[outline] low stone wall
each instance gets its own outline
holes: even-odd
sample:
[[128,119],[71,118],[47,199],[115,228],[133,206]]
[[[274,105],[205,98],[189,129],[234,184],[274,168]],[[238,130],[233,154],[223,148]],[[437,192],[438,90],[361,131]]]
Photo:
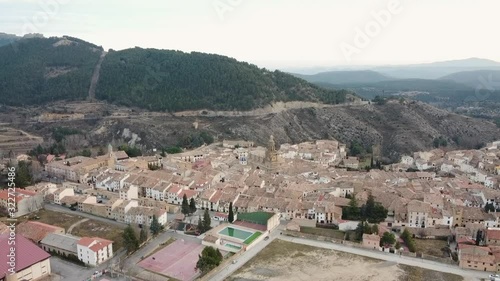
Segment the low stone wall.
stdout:
[[[295,231],[285,230],[282,234],[289,236],[307,239],[321,241],[327,241],[345,245],[350,247],[359,248],[375,251],[374,249],[363,247],[362,244],[350,241],[348,241],[321,236],[311,234],[303,233]],[[454,265],[458,265],[458,262],[453,261],[451,258],[443,258],[422,254],[421,253],[418,257],[426,260],[433,261],[445,264]],[[417,258],[417,253],[405,252],[401,252],[397,251],[393,253],[386,252],[385,253],[405,256],[410,257]],[[385,251],[377,251],[379,252],[383,252]]]

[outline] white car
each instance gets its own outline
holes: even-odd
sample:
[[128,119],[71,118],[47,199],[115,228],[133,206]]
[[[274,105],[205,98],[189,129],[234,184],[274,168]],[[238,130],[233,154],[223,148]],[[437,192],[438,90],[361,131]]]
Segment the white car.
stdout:
[[232,264],[236,264],[237,262],[237,260],[233,260],[232,263]]
[[489,277],[490,281],[500,281],[500,275],[496,274],[493,274],[489,275]]

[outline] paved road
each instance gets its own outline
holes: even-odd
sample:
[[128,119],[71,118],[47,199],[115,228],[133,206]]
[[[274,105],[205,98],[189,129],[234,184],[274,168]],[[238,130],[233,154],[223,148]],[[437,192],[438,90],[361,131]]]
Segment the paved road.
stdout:
[[73,211],[65,207],[53,204],[45,204],[44,208],[47,210],[74,215],[75,215],[102,222],[110,224],[120,228],[124,228],[128,225],[127,224],[115,221],[115,220],[108,219],[106,218],[100,217],[90,214],[77,211]]
[[[52,272],[60,278],[55,278],[55,280],[81,281],[86,280],[92,276],[95,271],[101,271],[105,269],[108,269],[109,265],[115,263],[125,254],[125,250],[121,250],[116,252],[114,257],[102,264],[97,267],[93,267],[89,268],[77,265],[68,261],[59,258],[54,256],[50,258]],[[123,278],[114,278],[110,280],[123,280]],[[106,278],[110,279],[109,277]]]

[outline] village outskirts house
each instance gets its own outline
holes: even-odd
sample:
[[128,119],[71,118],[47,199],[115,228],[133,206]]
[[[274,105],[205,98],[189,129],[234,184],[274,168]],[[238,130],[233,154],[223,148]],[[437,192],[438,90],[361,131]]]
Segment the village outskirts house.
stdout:
[[42,208],[43,204],[43,196],[35,192],[21,189],[17,189],[11,195],[6,188],[5,190],[0,190],[0,206],[6,208],[10,208],[9,203],[12,203],[11,200],[13,194],[16,205],[15,203],[15,212],[12,213],[15,218],[29,214]]
[[380,248],[380,236],[376,234],[363,234],[362,241],[362,246],[366,248],[379,250]]
[[113,246],[112,248],[113,241],[108,240],[96,237],[91,238],[89,237],[83,237],[78,241],[77,246],[78,258],[84,263],[92,266],[96,266],[113,257]]

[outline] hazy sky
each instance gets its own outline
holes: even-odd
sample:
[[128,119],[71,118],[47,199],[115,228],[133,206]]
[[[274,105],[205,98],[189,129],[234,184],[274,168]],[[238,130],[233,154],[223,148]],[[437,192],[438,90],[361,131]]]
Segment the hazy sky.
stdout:
[[69,35],[81,38],[106,48],[123,49],[135,46],[188,51],[197,51],[222,54],[268,67],[358,65],[418,63],[474,57],[486,58],[500,61],[500,40],[498,29],[500,25],[500,0],[463,1],[459,0],[376,0],[162,0],[37,0],[0,0],[0,32],[19,34],[36,32],[51,36]]

